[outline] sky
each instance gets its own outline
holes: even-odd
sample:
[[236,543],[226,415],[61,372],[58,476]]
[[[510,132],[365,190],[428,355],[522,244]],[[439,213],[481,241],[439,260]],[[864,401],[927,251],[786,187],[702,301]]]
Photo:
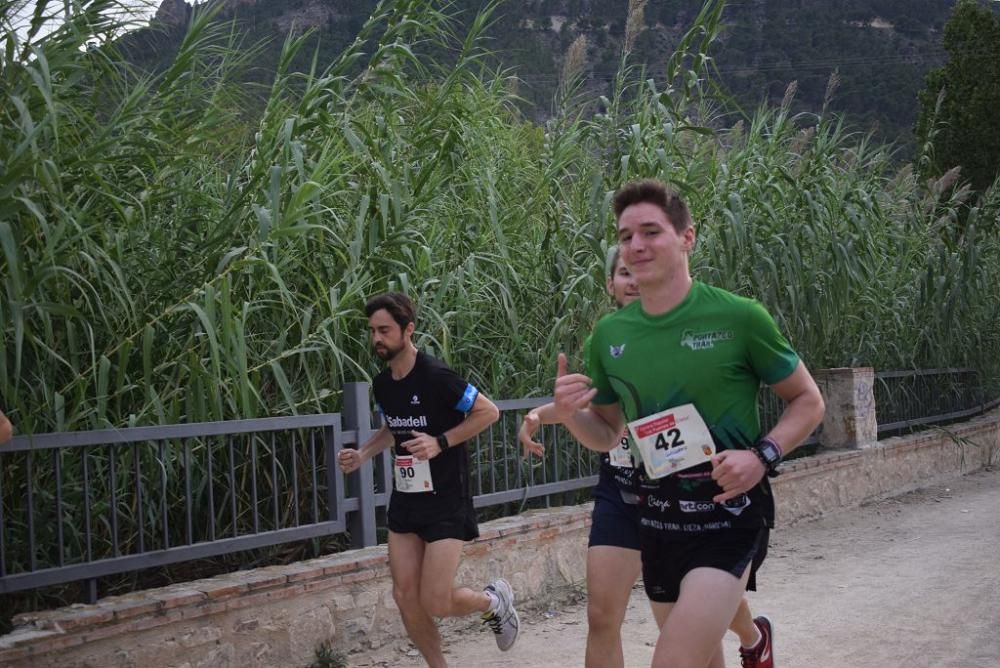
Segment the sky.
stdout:
[[[123,18],[127,18],[130,23],[135,22],[138,27],[147,24],[150,17],[154,15],[159,5],[161,0],[116,0],[121,7]],[[23,35],[34,12],[38,3],[36,0],[23,0],[15,10],[13,16],[13,24],[16,32]],[[47,7],[48,13],[55,15],[63,13],[64,0],[48,0]],[[46,27],[42,29],[42,33],[48,33],[58,25],[58,21],[54,20]]]

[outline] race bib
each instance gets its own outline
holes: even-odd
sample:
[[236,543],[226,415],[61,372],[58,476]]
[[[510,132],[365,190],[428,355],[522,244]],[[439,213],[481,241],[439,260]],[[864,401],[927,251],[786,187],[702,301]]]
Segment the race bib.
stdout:
[[632,456],[632,452],[630,440],[628,433],[623,433],[620,444],[613,449],[608,453],[611,466],[618,468],[636,468]]
[[708,428],[693,404],[684,404],[628,423],[628,428],[640,452],[648,477],[655,479],[708,462],[715,453],[715,446]]
[[394,461],[394,469],[396,490],[405,493],[429,492],[434,490],[430,464],[430,460],[420,460],[413,456],[395,456]]

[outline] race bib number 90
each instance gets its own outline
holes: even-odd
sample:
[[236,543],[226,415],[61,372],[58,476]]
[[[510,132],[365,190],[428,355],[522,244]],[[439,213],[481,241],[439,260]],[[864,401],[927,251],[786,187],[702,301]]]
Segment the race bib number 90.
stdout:
[[628,427],[643,459],[647,476],[655,479],[708,462],[715,453],[715,446],[707,426],[693,404],[684,404],[628,423]]
[[619,468],[635,468],[635,464],[633,460],[630,442],[630,438],[628,432],[624,432],[620,440],[620,444],[609,452],[609,460],[612,467]]
[[429,492],[434,490],[429,460],[420,460],[412,456],[396,456],[394,460],[394,473],[396,490],[405,493]]

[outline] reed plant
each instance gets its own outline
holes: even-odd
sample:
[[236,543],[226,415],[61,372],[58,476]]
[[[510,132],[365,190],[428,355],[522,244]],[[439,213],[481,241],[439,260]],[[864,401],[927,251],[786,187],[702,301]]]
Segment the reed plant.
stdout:
[[[497,7],[487,6],[465,34],[455,34],[455,21],[433,0],[396,0],[379,4],[357,38],[332,62],[292,72],[309,35],[289,36],[262,108],[239,82],[250,60],[231,27],[208,10],[196,9],[174,60],[159,73],[140,72],[125,61],[113,37],[122,31],[111,0],[66,2],[61,27],[50,33],[11,31],[14,1],[0,0],[0,349],[0,398],[22,434],[338,411],[343,383],[368,379],[379,367],[368,346],[363,304],[370,295],[393,287],[413,295],[419,308],[417,345],[445,359],[494,398],[549,394],[557,351],[577,353],[592,324],[610,306],[603,289],[603,257],[615,237],[608,204],[613,189],[631,177],[659,177],[675,185],[690,202],[701,238],[692,260],[697,278],[763,300],[811,368],[870,365],[878,368],[977,367],[996,386],[1000,353],[1000,188],[995,186],[974,202],[953,173],[924,184],[885,147],[826,112],[792,115],[790,105],[734,114],[713,94],[711,46],[723,31],[723,3],[709,0],[660,72],[633,69],[626,44],[612,88],[601,101],[580,97],[584,43],[573,47],[550,122],[540,127],[520,116],[506,72],[487,68],[482,38]],[[5,516],[17,515],[12,492],[33,484],[18,465],[3,470]],[[173,450],[144,463],[153,481],[180,456]],[[447,64],[415,56],[429,44],[450,54]],[[643,2],[631,2],[629,31],[641,31]],[[79,462],[61,468],[70,481],[82,479]],[[38,0],[39,18],[64,4]]]

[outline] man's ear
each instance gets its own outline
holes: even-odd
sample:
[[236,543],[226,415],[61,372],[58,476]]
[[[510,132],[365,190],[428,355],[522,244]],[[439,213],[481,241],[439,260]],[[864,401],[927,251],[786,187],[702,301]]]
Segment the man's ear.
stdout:
[[697,234],[694,225],[692,224],[685,229],[683,233],[685,250],[689,252],[693,250],[697,243]]

